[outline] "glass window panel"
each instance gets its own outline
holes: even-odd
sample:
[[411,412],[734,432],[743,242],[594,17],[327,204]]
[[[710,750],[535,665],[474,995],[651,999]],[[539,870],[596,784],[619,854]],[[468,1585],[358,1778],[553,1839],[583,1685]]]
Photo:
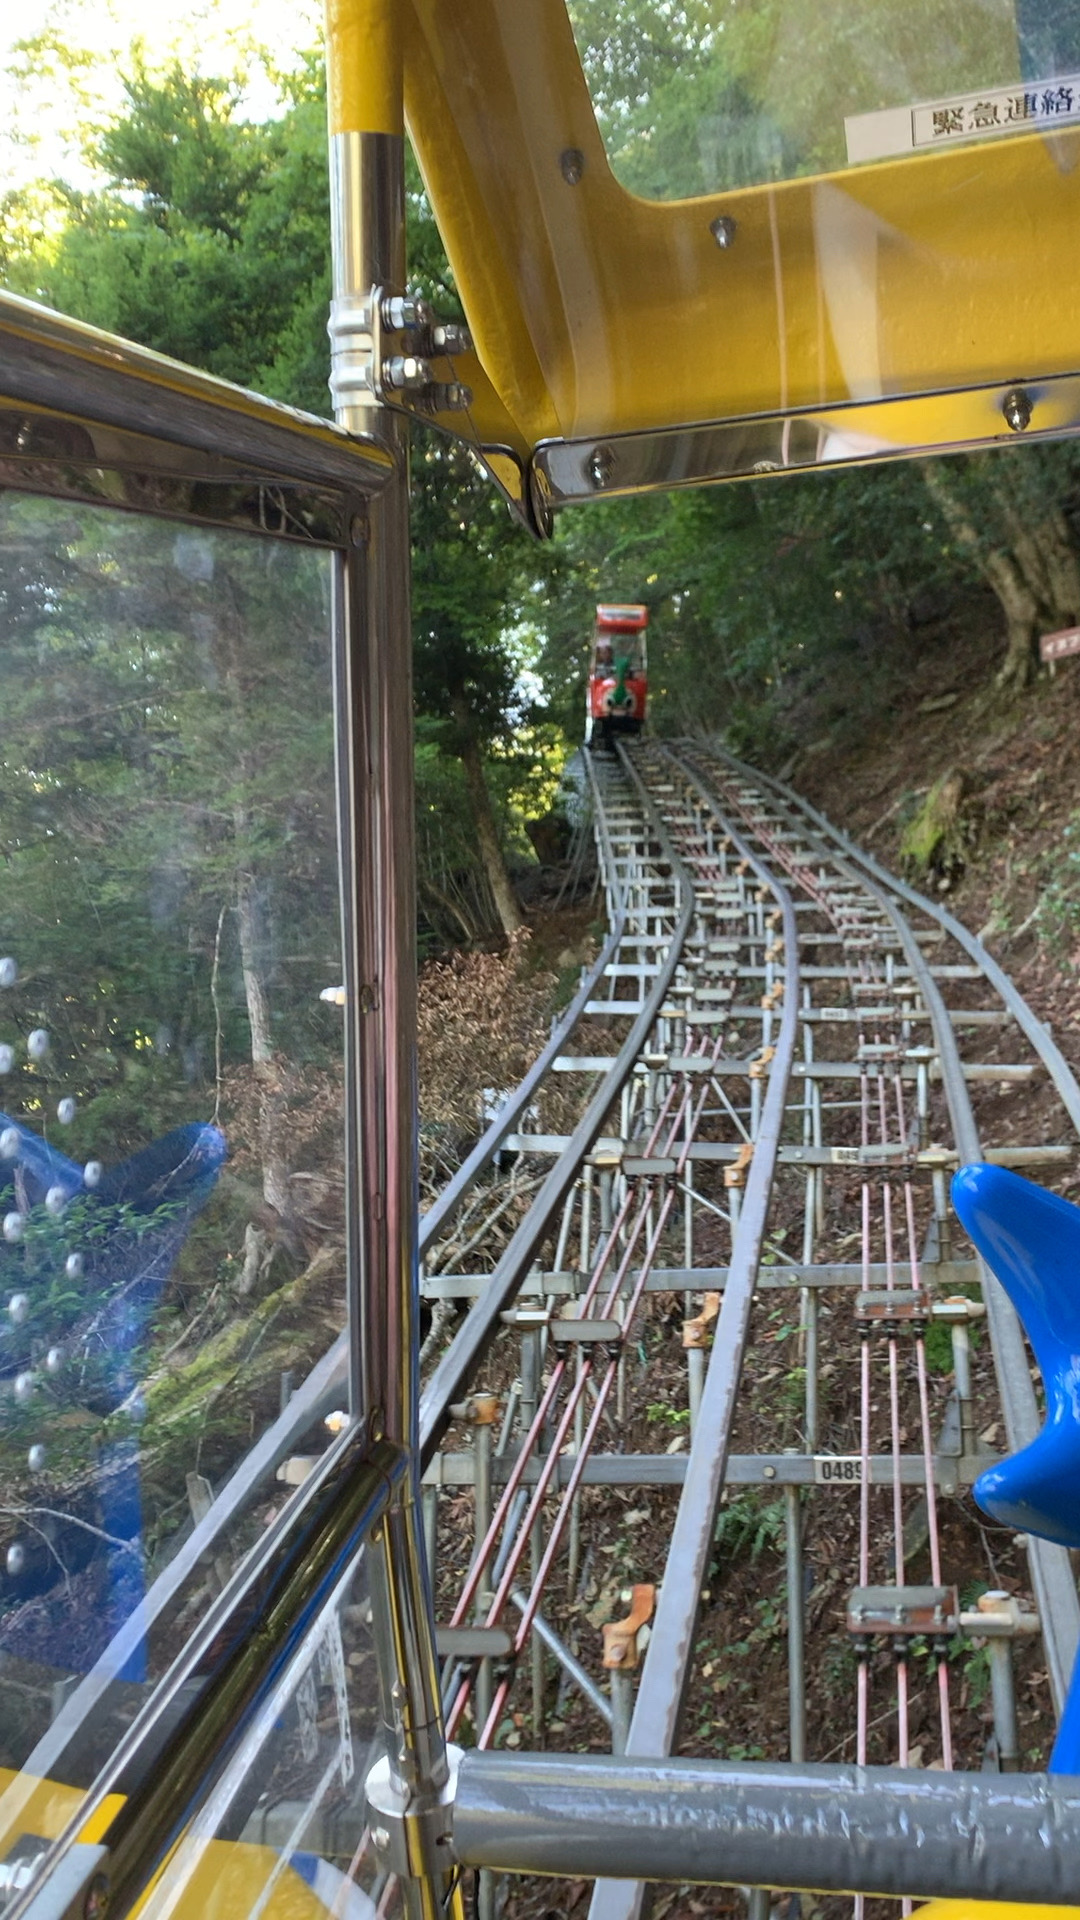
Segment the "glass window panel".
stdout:
[[633,0],[567,0],[611,167],[623,184],[644,197],[666,199],[694,196],[843,168],[850,162],[1008,134],[1052,133],[1080,118],[1080,6],[1070,0],[845,0]]
[[341,974],[330,666],[330,553],[6,491],[0,501],[0,1468],[0,1863],[25,1825],[13,1783],[19,1768],[83,1789],[222,1584],[327,1443],[325,1394],[275,1479],[272,1457],[211,1547],[179,1578],[185,1541],[344,1326]]
[[398,1884],[377,1869],[365,1815],[364,1782],[379,1753],[378,1691],[363,1559],[361,1555],[264,1705],[217,1790],[197,1815],[141,1909],[143,1920],[346,1920],[373,1920],[401,1912]]

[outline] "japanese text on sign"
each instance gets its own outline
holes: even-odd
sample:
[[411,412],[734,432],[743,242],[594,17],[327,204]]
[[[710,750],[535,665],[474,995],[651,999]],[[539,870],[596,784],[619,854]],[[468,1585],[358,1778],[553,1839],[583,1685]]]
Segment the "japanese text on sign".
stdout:
[[855,163],[904,152],[940,149],[957,142],[1019,132],[1046,132],[1080,120],[1080,74],[1037,81],[1026,81],[906,107],[891,107],[845,119],[849,163]]
[[991,92],[951,102],[912,109],[913,145],[917,147],[946,143],[957,137],[967,138],[992,132],[1051,124],[1080,117],[1080,82],[1054,82],[1041,86]]

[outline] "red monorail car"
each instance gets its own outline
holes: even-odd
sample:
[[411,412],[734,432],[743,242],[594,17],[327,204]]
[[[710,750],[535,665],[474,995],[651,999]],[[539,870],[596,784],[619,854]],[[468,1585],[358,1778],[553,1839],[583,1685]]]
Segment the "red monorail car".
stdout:
[[648,610],[644,605],[601,605],[597,607],[588,687],[587,736],[590,746],[609,746],[615,733],[638,734],[645,720],[648,688],[646,641]]

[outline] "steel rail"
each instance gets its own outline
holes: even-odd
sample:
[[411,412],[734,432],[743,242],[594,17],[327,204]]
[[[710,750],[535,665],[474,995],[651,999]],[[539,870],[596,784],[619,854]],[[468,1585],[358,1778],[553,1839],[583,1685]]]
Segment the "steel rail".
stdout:
[[[419,1232],[419,1252],[422,1260],[455,1217],[468,1194],[529,1105],[540,1084],[577,1025],[592,994],[618,950],[627,922],[625,890],[617,887],[618,903],[612,926],[596,961],[584,976],[574,996],[552,1032],[547,1043],[517,1087],[513,1090],[460,1168],[421,1217]],[[600,836],[607,837],[607,825],[596,794],[595,775],[589,758],[585,758]],[[608,868],[615,877],[615,862],[611,857]]]
[[695,913],[694,890],[654,805],[640,789],[642,807],[665,864],[669,867],[675,899],[671,910],[675,924],[654,981],[608,1073],[601,1080],[563,1150],[453,1341],[438,1363],[422,1393],[420,1404],[420,1455],[422,1469],[429,1464],[448,1421],[450,1406],[462,1399],[498,1327],[499,1317],[513,1298],[579,1172],[580,1166],[599,1136],[610,1107],[628,1081],[674,978]]
[[1080,1781],[1062,1776],[966,1773],[827,1765],[470,1751],[461,1761],[453,1817],[453,1846],[460,1863],[489,1870],[593,1878],[614,1885],[613,1876],[679,1882],[887,1895],[904,1886],[916,1897],[986,1900],[1070,1905],[1076,1901],[1076,1861],[1080,1852]]
[[[692,785],[739,853],[781,908],[785,953],[783,1010],[766,1095],[732,1247],[730,1266],[668,1553],[663,1582],[639,1684],[626,1747],[627,1756],[669,1755],[676,1742],[693,1653],[694,1633],[724,1479],[768,1208],[771,1198],[798,1027],[798,936],[791,894],[760,861],[691,769],[669,752],[670,766]],[[598,1880],[592,1897],[589,1920],[630,1920],[644,1911],[647,1894],[645,1882]]]
[[857,845],[823,813],[784,782],[751,769],[727,751],[710,743],[709,749],[744,775],[777,792],[837,844],[853,865],[864,867],[883,887],[936,921],[967,953],[994,988],[1045,1065],[1074,1126],[1080,1135],[1080,1084],[1047,1027],[1037,1019],[1012,980],[980,940],[943,907],[895,875]]
[[[840,854],[819,842],[841,873],[860,884],[891,922],[931,1019],[955,1141],[962,1163],[982,1160],[983,1151],[954,1030],[936,979],[906,919],[885,891],[892,888],[944,925],[981,965],[984,956],[1000,978],[1002,995],[1035,1046],[1039,1048],[1071,1118],[1080,1118],[1080,1090],[1062,1056],[1015,988],[972,935],[913,890],[892,879],[877,863],[865,858],[863,865],[885,878],[884,886],[857,870],[850,842],[788,788],[784,796],[841,845]],[[1040,1614],[1054,1708],[1060,1715],[1080,1644],[1080,1600],[1065,1548],[1031,1537],[1028,1550],[1032,1579]],[[1021,1326],[1009,1299],[991,1272],[980,1259],[978,1264],[1009,1446],[1015,1451],[1033,1439],[1041,1424]],[[757,777],[722,749],[710,749],[748,778]],[[1073,1092],[1071,1104],[1061,1081]],[[1055,1071],[1050,1055],[1056,1055],[1059,1071]]]

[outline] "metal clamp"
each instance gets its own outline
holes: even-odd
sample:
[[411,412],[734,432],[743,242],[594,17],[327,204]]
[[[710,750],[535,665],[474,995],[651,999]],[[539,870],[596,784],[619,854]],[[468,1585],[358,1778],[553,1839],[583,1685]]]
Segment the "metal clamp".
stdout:
[[388,1756],[379,1759],[369,1771],[365,1783],[368,1822],[373,1846],[381,1869],[406,1878],[435,1878],[453,1873],[456,1864],[452,1843],[452,1812],[462,1751],[457,1745],[447,1744],[448,1777],[437,1797],[426,1802],[411,1798],[394,1784]]
[[705,1293],[702,1309],[697,1316],[684,1321],[682,1329],[682,1344],[684,1349],[689,1350],[704,1348],[708,1345],[712,1329],[720,1311],[721,1295],[719,1291],[710,1291]]
[[640,1654],[639,1635],[652,1619],[656,1598],[656,1589],[653,1584],[635,1584],[623,1598],[625,1603],[629,1602],[630,1612],[624,1619],[603,1624],[603,1665],[605,1669],[628,1671],[637,1667]]
[[914,1637],[928,1637],[935,1652],[943,1653],[958,1630],[960,1611],[956,1587],[874,1586],[854,1589],[849,1598],[846,1625],[856,1644],[856,1651],[861,1659],[866,1657],[871,1639],[882,1638],[890,1643],[897,1659],[904,1658]]
[[464,411],[472,404],[472,392],[459,382],[439,379],[435,362],[469,350],[473,342],[464,327],[438,321],[431,307],[421,299],[389,293],[383,288],[373,287],[366,297],[339,296],[334,300],[328,325],[334,351],[333,385],[335,405],[354,403],[400,404],[407,395],[409,410],[429,413]]
[[874,1331],[892,1337],[902,1326],[916,1335],[923,1334],[931,1317],[932,1304],[926,1289],[892,1289],[877,1291],[858,1291],[855,1302],[855,1318],[861,1335],[866,1338]]

